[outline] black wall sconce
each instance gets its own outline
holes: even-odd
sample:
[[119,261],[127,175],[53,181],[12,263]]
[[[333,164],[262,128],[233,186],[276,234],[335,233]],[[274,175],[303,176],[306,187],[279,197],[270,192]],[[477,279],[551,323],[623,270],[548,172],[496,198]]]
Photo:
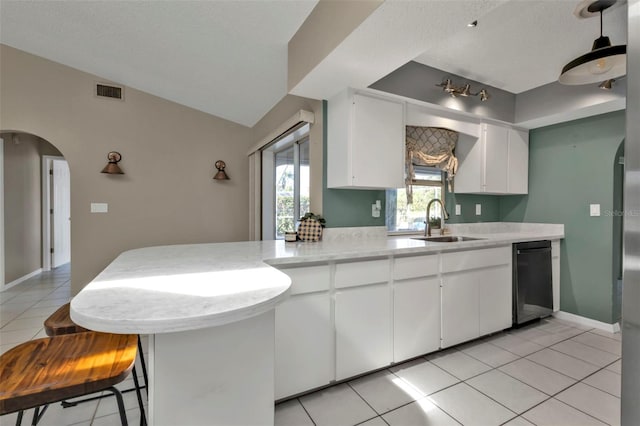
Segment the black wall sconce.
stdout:
[[226,165],[224,161],[218,160],[215,164],[217,171],[213,178],[215,180],[229,180],[229,178],[225,171],[225,169]]
[[122,158],[121,154],[115,151],[108,152],[108,164],[102,169],[101,173],[110,174],[125,174],[118,165]]

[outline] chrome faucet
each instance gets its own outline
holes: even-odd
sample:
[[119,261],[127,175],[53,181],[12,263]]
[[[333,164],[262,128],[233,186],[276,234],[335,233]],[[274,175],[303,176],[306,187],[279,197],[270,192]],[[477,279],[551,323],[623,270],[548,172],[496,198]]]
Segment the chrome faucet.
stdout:
[[442,212],[440,224],[441,233],[444,230],[445,220],[449,218],[449,215],[444,205],[440,199],[434,198],[427,204],[426,213],[425,232],[424,237],[431,236],[431,228],[429,222],[429,213],[432,203],[436,202],[440,204]]

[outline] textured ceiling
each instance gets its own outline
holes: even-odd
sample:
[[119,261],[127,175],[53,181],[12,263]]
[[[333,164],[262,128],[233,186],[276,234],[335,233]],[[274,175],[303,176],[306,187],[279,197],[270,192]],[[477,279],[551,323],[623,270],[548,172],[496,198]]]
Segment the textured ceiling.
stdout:
[[[578,19],[572,14],[580,0],[419,0],[413,1],[387,0],[291,91],[295,94],[315,98],[329,98],[344,87],[365,88],[411,60],[515,93],[519,93],[557,80],[561,69],[566,63],[591,49],[591,42],[600,35],[598,18]],[[610,37],[613,44],[626,44],[626,4],[621,0],[618,5],[604,12],[604,33]],[[475,19],[480,22],[474,29],[466,26]]]
[[2,0],[0,4],[0,42],[13,47],[188,106],[251,127],[286,94],[287,44],[316,4],[318,0],[220,1],[22,1]]
[[[579,1],[563,0],[516,0],[507,2],[483,16],[477,18],[480,24],[474,28],[464,28],[449,37],[444,37],[414,60],[418,62],[513,92],[518,93],[556,81],[563,66],[571,60],[589,51],[593,42],[599,35],[599,18],[578,19],[573,13]],[[603,13],[603,33],[610,37],[612,44],[627,44],[626,7],[621,4]]]

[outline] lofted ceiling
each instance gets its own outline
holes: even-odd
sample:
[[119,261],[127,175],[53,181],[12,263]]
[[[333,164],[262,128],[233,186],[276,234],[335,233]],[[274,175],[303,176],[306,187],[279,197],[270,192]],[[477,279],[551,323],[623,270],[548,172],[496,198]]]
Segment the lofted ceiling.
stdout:
[[101,77],[247,126],[252,126],[286,94],[287,50],[288,42],[315,6],[318,0],[162,1],[26,1],[2,0],[0,4],[0,39],[2,43]]
[[[1,0],[0,5],[0,42],[25,51],[247,126],[252,126],[286,94],[287,44],[319,0],[97,1],[39,1]],[[327,99],[347,86],[365,88],[411,60],[518,94],[557,80],[561,68],[566,62],[588,51],[599,34],[599,19],[578,19],[572,14],[579,0],[387,0],[302,79],[290,92],[315,99]],[[604,13],[604,32],[616,44],[626,44],[626,5],[622,2]],[[477,28],[468,28],[467,23],[478,19]]]

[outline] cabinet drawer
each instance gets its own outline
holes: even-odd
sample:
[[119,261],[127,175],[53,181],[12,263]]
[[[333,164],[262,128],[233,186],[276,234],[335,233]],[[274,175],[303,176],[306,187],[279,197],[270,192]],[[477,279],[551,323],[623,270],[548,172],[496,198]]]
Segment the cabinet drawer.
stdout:
[[388,282],[390,273],[390,261],[386,259],[377,260],[343,263],[336,264],[335,281],[335,288],[341,288],[359,286],[363,285]]
[[442,273],[461,271],[500,265],[511,264],[512,250],[511,246],[504,247],[497,247],[488,249],[472,250],[457,252],[446,253],[442,254]]
[[437,275],[439,271],[439,256],[435,254],[433,255],[421,256],[403,257],[395,258],[394,261],[393,280],[399,280]]
[[291,287],[291,295],[322,291],[328,290],[330,286],[330,272],[328,265],[279,269],[290,277],[292,282]]

